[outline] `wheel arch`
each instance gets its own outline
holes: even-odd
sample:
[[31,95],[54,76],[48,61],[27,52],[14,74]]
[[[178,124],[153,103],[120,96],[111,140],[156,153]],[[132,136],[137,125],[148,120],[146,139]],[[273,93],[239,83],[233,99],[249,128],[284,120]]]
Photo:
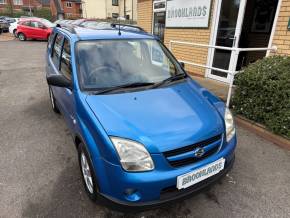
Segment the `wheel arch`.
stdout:
[[82,138],[77,134],[74,136],[74,143],[77,150],[78,150],[79,145],[82,143],[84,143],[85,144]]

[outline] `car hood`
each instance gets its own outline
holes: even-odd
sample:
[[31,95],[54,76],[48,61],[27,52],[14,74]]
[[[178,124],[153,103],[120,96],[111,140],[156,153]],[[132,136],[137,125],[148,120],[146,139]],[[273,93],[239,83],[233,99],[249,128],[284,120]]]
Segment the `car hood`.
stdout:
[[108,135],[126,138],[137,141],[144,144],[151,153],[158,153],[174,149],[194,143],[222,133],[224,130],[223,120],[215,107],[211,104],[199,93],[198,88],[191,80],[178,84],[167,87],[134,92],[105,95],[88,95],[86,98],[87,103],[104,128]]

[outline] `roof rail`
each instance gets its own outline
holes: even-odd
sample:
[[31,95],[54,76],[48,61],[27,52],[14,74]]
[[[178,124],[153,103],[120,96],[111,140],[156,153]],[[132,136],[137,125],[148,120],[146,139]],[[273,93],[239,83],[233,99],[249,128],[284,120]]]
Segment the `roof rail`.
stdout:
[[[114,28],[118,28],[120,25],[120,29],[123,30],[130,30],[135,29],[139,31],[140,32],[146,32],[144,29],[138,26],[126,24],[114,23],[113,23],[110,25]],[[128,27],[127,29],[125,28]]]
[[58,27],[68,31],[74,34],[76,34],[76,32],[73,26],[71,25],[63,25],[57,24],[56,27]]

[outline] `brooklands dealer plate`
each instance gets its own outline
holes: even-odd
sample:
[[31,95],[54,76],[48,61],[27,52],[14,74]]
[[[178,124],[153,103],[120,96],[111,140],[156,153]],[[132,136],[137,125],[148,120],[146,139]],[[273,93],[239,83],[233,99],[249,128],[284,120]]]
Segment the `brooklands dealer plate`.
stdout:
[[179,189],[183,189],[193,185],[202,181],[212,176],[217,174],[222,170],[224,169],[225,160],[226,159],[222,158],[218,160],[205,166],[191,172],[177,177],[177,188]]

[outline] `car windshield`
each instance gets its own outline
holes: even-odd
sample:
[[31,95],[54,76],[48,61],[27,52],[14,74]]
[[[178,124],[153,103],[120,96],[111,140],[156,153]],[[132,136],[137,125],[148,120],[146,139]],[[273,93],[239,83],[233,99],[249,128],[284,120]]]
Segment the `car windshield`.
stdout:
[[77,51],[79,66],[79,78],[81,87],[86,90],[96,90],[103,89],[136,83],[158,83],[162,81],[178,74],[183,74],[183,72],[178,64],[161,43],[156,40],[147,39],[143,40],[106,40],[82,41],[77,44]]

